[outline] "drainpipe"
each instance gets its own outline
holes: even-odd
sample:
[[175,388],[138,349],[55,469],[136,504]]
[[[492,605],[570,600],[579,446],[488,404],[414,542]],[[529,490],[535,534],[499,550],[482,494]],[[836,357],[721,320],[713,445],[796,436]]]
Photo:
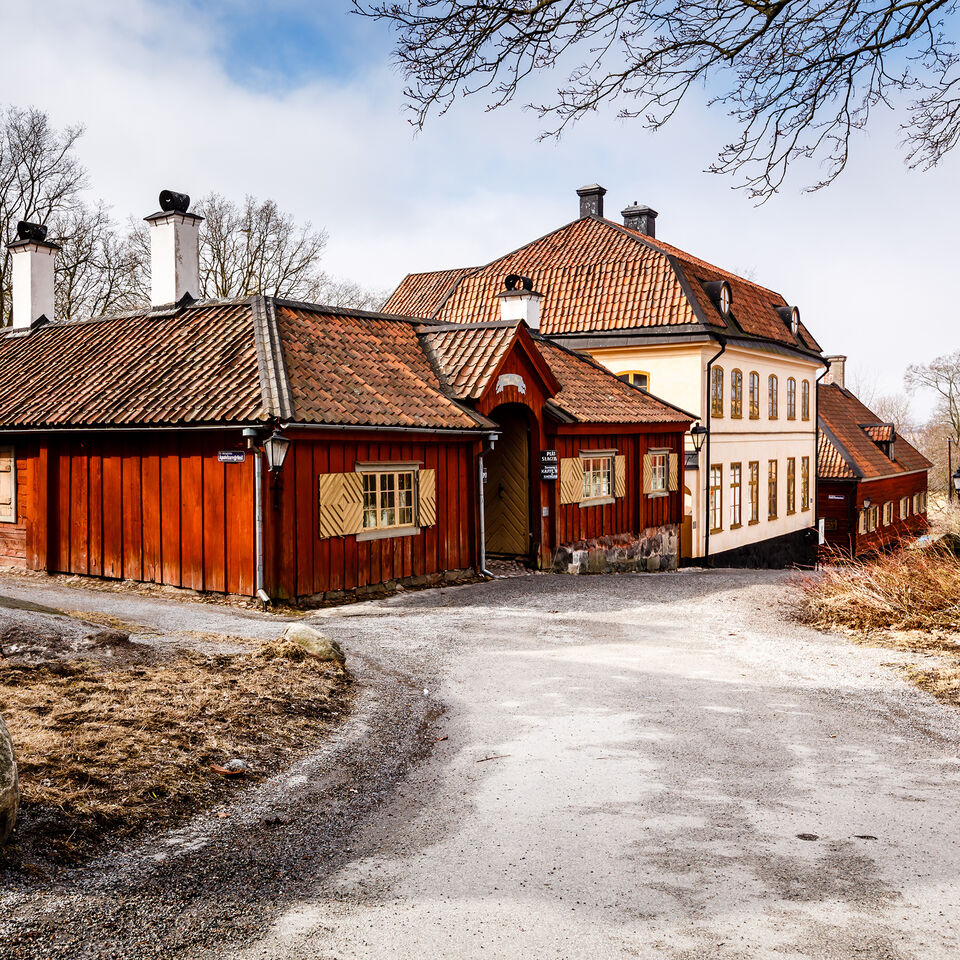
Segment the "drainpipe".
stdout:
[[480,573],[493,579],[497,578],[486,567],[485,530],[485,503],[484,456],[492,451],[499,434],[491,434],[482,448],[478,456],[479,521],[480,571]]
[[706,368],[707,378],[706,429],[707,427],[706,444],[705,491],[706,521],[704,533],[704,562],[709,561],[710,553],[710,491],[711,425],[712,399],[711,369],[714,363],[725,351],[727,343],[725,338],[715,334],[714,338],[720,345],[720,349],[714,356],[709,359]]
[[829,371],[831,364],[829,359],[824,358],[825,366],[823,373],[818,376],[815,381],[813,403],[814,401],[814,450],[811,462],[813,480],[812,487],[812,503],[814,515],[814,526],[817,530],[818,538],[816,559],[814,564],[815,569],[819,569],[819,528],[818,505],[818,487],[819,481],[818,460],[819,438],[819,395],[818,388],[822,379]]

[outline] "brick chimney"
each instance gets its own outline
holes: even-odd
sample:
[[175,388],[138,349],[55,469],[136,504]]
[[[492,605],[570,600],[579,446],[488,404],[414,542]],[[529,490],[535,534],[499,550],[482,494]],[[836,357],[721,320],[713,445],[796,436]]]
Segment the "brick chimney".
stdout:
[[533,290],[533,284],[529,278],[516,275],[510,275],[505,278],[504,284],[505,289],[496,295],[500,300],[502,320],[511,322],[524,321],[531,330],[539,330],[540,322],[540,305],[543,295]]
[[578,188],[577,193],[580,199],[580,218],[584,218],[592,216],[603,217],[603,198],[607,191],[596,183]]
[[14,330],[28,331],[39,324],[54,321],[55,301],[55,258],[61,247],[46,240],[47,228],[42,225],[21,221],[17,228],[17,239],[8,246],[12,256],[12,309]]
[[151,306],[161,306],[179,302],[186,294],[195,299],[199,296],[199,224],[204,220],[201,216],[187,212],[191,200],[188,195],[165,190],[160,193],[160,211],[145,218],[150,227],[151,249]]
[[843,355],[827,356],[826,358],[830,365],[828,370],[824,377],[822,382],[826,384],[835,384],[842,388],[845,388],[845,365],[847,357]]
[[621,212],[624,227],[654,238],[656,234],[655,222],[658,215],[657,211],[645,205],[638,205],[636,201],[632,205],[627,207]]

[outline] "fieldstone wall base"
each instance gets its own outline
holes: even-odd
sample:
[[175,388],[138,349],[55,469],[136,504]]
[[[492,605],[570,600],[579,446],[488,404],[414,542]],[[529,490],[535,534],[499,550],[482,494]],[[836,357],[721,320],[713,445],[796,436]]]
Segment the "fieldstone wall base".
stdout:
[[637,572],[656,572],[676,569],[678,565],[680,542],[678,525],[671,524],[644,529],[639,535],[629,533],[578,541],[574,543],[562,545],[555,551],[553,566],[555,572],[575,574]]
[[310,596],[298,598],[298,604],[305,607],[329,606],[365,600],[383,598],[411,589],[421,589],[446,584],[458,584],[476,579],[477,575],[473,568],[450,570],[424,575],[401,578],[369,585],[349,590],[330,591]]

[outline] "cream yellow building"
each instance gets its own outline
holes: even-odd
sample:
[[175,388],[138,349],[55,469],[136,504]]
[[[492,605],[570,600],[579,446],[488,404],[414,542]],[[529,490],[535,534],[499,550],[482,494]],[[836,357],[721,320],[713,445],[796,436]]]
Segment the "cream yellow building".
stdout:
[[539,331],[569,347],[586,353],[628,381],[698,417],[706,436],[698,453],[688,435],[685,477],[687,517],[683,533],[685,557],[735,565],[777,566],[811,560],[815,546],[815,485],[817,441],[816,382],[825,369],[820,347],[801,321],[798,308],[773,291],[707,263],[655,237],[656,211],[635,204],[622,211],[622,224],[603,217],[604,188],[592,185],[579,189],[580,217],[560,228],[482,267],[408,275],[384,309],[449,322],[497,322],[497,294],[509,274],[529,278],[540,298]]

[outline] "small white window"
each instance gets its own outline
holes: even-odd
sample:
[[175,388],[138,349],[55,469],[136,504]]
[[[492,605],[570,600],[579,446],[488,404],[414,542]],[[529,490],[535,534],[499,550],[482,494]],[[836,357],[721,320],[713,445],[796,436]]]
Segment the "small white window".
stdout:
[[651,492],[656,493],[662,493],[667,491],[668,487],[668,452],[663,452],[659,453],[651,453]]
[[363,473],[363,530],[377,530],[413,526],[414,522],[414,471],[382,472]]
[[612,476],[613,470],[613,456],[600,456],[598,457],[582,457],[583,463],[583,500],[610,498],[613,494]]
[[729,314],[732,304],[732,295],[730,286],[725,282],[721,284],[720,293],[720,311],[722,315],[726,316]]

